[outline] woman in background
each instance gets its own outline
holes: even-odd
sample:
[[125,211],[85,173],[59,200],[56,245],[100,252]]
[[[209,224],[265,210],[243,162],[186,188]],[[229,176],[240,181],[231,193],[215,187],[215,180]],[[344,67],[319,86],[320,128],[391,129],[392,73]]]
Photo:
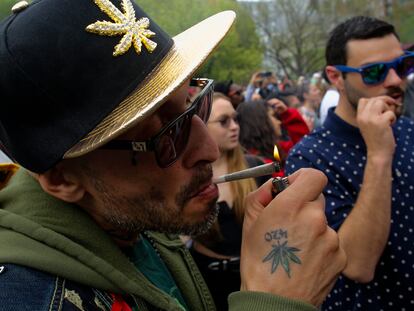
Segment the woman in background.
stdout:
[[319,109],[324,93],[320,87],[314,82],[315,80],[311,82],[306,82],[302,85],[301,94],[302,105],[298,109],[307,124],[310,131],[311,131],[321,125],[319,118]]
[[[260,101],[247,102],[240,104],[237,110],[240,127],[240,142],[247,152],[260,157],[267,163],[274,161],[274,146],[277,146],[282,167],[283,168],[288,153],[291,147],[295,144],[305,135],[310,132],[305,122],[297,110],[293,108],[288,108],[283,99],[277,98],[272,98],[266,102]],[[282,171],[272,176],[284,176],[284,169]]]
[[[257,188],[255,179],[245,179],[240,181],[218,184],[219,191],[218,206],[220,210],[218,220],[208,232],[201,236],[194,237],[191,251],[196,262],[208,285],[216,304],[217,310],[228,310],[227,297],[232,292],[240,290],[239,258],[240,254],[242,226],[244,214],[244,199],[246,195]],[[239,143],[239,128],[237,114],[228,98],[220,93],[215,93],[213,97],[212,111],[207,126],[211,135],[218,145],[221,157],[212,164],[214,176],[218,176],[250,167]],[[250,157],[249,161],[254,165],[254,157]],[[264,162],[257,162],[258,165]]]

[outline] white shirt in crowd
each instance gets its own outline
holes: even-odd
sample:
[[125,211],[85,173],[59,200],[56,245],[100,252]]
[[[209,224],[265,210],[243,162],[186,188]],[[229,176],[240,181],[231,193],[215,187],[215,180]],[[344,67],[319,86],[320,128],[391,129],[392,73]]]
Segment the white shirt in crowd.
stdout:
[[339,93],[336,89],[332,88],[330,88],[325,94],[321,102],[319,113],[320,117],[320,124],[322,125],[326,119],[329,108],[337,106],[337,105],[339,101]]

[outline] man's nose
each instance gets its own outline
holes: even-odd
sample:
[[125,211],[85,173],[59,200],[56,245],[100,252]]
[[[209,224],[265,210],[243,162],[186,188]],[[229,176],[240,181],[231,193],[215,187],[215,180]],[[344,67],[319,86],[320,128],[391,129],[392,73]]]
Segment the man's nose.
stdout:
[[217,160],[219,156],[219,150],[217,144],[211,136],[209,132],[205,123],[196,115],[191,120],[192,124],[188,144],[184,152],[182,161],[184,167],[190,168],[196,166],[200,162],[206,162],[211,163]]
[[388,73],[384,82],[384,87],[401,86],[402,82],[403,84],[403,79],[398,75],[394,68],[391,68],[388,72]]

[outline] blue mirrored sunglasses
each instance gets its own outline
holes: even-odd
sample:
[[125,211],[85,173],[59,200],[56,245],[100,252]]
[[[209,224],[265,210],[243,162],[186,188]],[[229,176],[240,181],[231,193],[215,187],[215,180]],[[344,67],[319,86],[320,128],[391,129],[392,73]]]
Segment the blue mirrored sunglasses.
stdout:
[[390,69],[393,68],[399,77],[402,79],[408,76],[409,74],[414,73],[414,53],[405,50],[405,54],[389,62],[382,62],[374,63],[357,68],[353,67],[349,67],[344,65],[336,65],[335,68],[342,72],[348,73],[355,72],[361,74],[363,82],[368,85],[373,85],[381,83],[385,80],[387,76]]
[[213,84],[215,80],[200,78],[191,80],[190,86],[195,86],[203,88],[194,100],[189,108],[175,119],[166,124],[160,131],[151,138],[145,141],[117,140],[113,140],[101,147],[102,149],[123,150],[130,150],[134,152],[154,152],[158,165],[163,168],[170,166],[174,163],[186,148],[191,130],[192,119],[195,114],[205,123],[208,121],[211,110],[212,99],[214,91]]

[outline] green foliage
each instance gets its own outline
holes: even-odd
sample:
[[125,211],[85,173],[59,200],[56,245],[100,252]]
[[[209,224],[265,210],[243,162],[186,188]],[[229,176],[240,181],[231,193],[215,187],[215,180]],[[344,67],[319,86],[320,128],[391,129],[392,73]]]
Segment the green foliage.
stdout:
[[401,42],[406,43],[414,44],[414,30],[413,32],[414,26],[414,3],[411,1],[407,1],[407,3],[403,6],[394,7],[392,16],[389,21],[395,25],[398,33],[400,36]]
[[234,10],[237,14],[237,19],[235,25],[217,49],[197,74],[203,76],[215,79],[219,81],[231,79],[238,83],[247,83],[251,73],[261,67],[263,56],[263,50],[256,32],[255,24],[247,11],[234,0],[166,0],[162,1],[144,0],[137,1],[144,10],[161,25],[172,37],[204,19],[214,14],[224,10]]
[[[0,20],[1,20],[7,16],[11,14],[11,9],[14,4],[18,2],[18,0],[1,0],[0,3]],[[29,2],[31,2],[30,0]]]
[[413,43],[414,45],[414,30],[413,32],[414,26],[414,15],[410,15],[412,16],[408,16],[403,19],[401,19],[401,24],[398,30],[400,37],[402,42],[407,43]]

